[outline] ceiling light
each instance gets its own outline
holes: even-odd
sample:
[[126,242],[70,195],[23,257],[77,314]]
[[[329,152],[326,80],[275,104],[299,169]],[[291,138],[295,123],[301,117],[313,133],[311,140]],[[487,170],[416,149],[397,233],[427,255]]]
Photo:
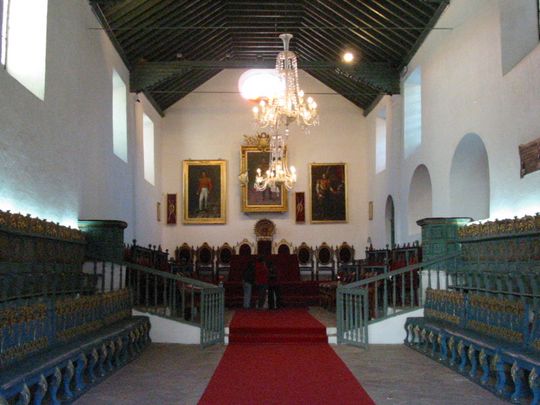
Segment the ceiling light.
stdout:
[[250,69],[242,74],[239,79],[238,85],[241,96],[245,99],[250,100],[259,100],[268,99],[276,97],[280,91],[281,83],[279,76],[278,77],[274,69]]
[[351,52],[347,52],[343,54],[342,60],[346,63],[351,63],[354,59],[354,54]]

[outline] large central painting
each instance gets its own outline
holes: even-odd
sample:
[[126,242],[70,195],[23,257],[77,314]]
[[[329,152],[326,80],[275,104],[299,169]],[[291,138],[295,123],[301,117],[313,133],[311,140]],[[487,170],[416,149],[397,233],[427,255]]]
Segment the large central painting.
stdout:
[[242,212],[286,212],[288,208],[287,201],[287,189],[282,185],[277,186],[260,191],[257,191],[254,186],[258,168],[261,169],[261,173],[264,175],[269,166],[270,160],[270,153],[268,147],[264,144],[257,145],[243,145],[241,150],[242,156],[241,168],[242,196]]

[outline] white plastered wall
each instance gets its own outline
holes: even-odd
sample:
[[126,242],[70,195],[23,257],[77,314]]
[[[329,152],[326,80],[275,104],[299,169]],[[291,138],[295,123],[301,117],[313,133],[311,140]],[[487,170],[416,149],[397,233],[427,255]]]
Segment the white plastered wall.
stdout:
[[[0,207],[67,224],[76,225],[77,218],[125,220],[129,225],[125,232],[127,241],[135,237],[156,243],[159,237],[159,227],[155,219],[155,204],[159,199],[159,183],[150,189],[144,188],[142,176],[137,169],[141,167],[139,133],[135,125],[140,119],[140,112],[136,105],[134,95],[128,95],[128,164],[113,154],[112,133],[112,69],[116,70],[127,85],[130,81],[128,72],[104,31],[96,28],[100,27],[87,1],[81,0],[49,0],[46,63],[46,85],[44,101],[39,100],[4,70],[0,69],[0,193]],[[138,221],[141,226],[135,229],[135,216],[145,219]],[[138,191],[136,205],[133,200],[136,187]],[[159,129],[160,116],[156,116],[156,125]]]
[[385,244],[384,209],[387,196],[393,195],[396,211],[396,242],[409,242],[417,238],[407,231],[407,203],[412,175],[418,165],[425,164],[430,173],[433,195],[433,216],[459,215],[451,211],[449,189],[452,158],[459,142],[468,133],[478,134],[486,147],[489,164],[490,194],[490,217],[506,218],[540,211],[540,172],[535,172],[520,179],[518,145],[540,137],[540,50],[537,39],[535,48],[518,60],[510,71],[503,75],[501,43],[501,15],[507,8],[489,0],[453,0],[442,16],[436,27],[452,29],[432,31],[409,65],[408,73],[420,65],[422,70],[422,146],[407,159],[403,157],[403,130],[402,121],[403,105],[401,96],[385,97],[368,117],[370,151],[374,151],[375,122],[376,112],[384,104],[393,119],[387,146],[388,150],[388,168],[375,176],[373,154],[369,153],[370,192],[374,202],[374,220],[370,225],[370,235],[377,247]]
[[[367,214],[368,210],[366,161],[367,157],[365,120],[361,110],[341,96],[325,94],[314,95],[320,109],[320,126],[312,128],[309,134],[303,133],[296,125],[292,125],[288,145],[290,164],[296,166],[298,173],[298,181],[295,187],[289,194],[289,211],[285,213],[241,213],[241,195],[238,177],[240,169],[240,149],[245,135],[254,135],[256,131],[252,122],[251,105],[240,97],[237,85],[239,77],[244,70],[231,69],[223,71],[212,79],[168,109],[162,124],[162,167],[163,193],[177,193],[179,198],[178,225],[163,225],[163,243],[169,250],[184,242],[197,246],[206,241],[212,245],[220,245],[225,242],[235,244],[245,238],[255,241],[253,227],[258,219],[268,218],[275,222],[277,230],[274,240],[286,239],[297,245],[304,241],[313,246],[324,241],[333,245],[346,241],[359,249],[358,254],[362,256],[367,236]],[[182,225],[182,161],[186,159],[220,159],[228,160],[228,172],[227,223],[223,225]],[[346,162],[348,166],[348,223],[330,224],[309,224],[309,162],[326,163]],[[296,224],[294,214],[294,191],[305,191],[308,210],[305,224]],[[299,82],[306,93],[335,93],[304,72],[300,72]]]

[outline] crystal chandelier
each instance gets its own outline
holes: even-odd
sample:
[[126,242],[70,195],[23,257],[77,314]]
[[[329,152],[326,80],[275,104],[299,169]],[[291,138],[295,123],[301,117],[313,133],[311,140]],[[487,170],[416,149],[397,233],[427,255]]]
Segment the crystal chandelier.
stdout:
[[288,190],[292,189],[297,179],[296,170],[292,165],[289,170],[286,161],[286,141],[289,135],[287,127],[284,134],[280,134],[277,130],[270,136],[270,160],[268,170],[263,174],[260,168],[257,169],[257,173],[255,177],[254,189],[258,191],[262,191],[268,188],[275,189],[282,183]]
[[298,76],[297,59],[295,53],[289,50],[289,44],[292,34],[281,34],[280,37],[283,42],[284,50],[278,54],[276,62],[276,72],[280,79],[282,84],[281,88],[276,97],[262,99],[257,106],[253,107],[253,114],[257,125],[261,128],[266,128],[268,127],[276,129],[286,127],[291,123],[296,122],[304,129],[310,126],[318,125],[319,121],[318,115],[317,104],[311,96],[304,100],[304,92],[299,88]]

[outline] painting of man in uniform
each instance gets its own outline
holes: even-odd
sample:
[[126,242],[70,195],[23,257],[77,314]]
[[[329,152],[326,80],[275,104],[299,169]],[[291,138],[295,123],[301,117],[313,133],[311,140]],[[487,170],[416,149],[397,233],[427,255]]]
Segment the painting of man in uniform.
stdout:
[[224,185],[221,180],[224,178],[224,161],[207,161],[213,163],[204,164],[205,161],[184,161],[184,222],[193,223],[220,223],[215,220],[221,220],[225,218],[224,208]]
[[324,164],[312,163],[310,169],[311,180],[310,183],[311,205],[311,221],[315,223],[334,222],[347,222],[347,215],[346,164],[342,163],[332,164]]

